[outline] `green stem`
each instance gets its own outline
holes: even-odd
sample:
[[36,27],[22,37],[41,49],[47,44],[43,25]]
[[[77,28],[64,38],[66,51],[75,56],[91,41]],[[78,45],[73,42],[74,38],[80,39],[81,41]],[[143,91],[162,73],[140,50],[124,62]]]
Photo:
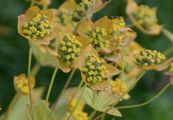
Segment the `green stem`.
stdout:
[[173,43],[173,34],[169,31],[167,29],[163,29],[162,33]]
[[77,102],[71,113],[67,119],[67,120],[71,120],[70,119],[75,111],[80,102],[81,99],[83,94],[86,87],[86,83],[82,89]]
[[33,109],[32,96],[31,84],[31,80],[29,79],[31,75],[31,71],[32,57],[32,47],[30,47],[29,50],[28,63],[28,72],[27,70],[28,81],[29,95],[29,99],[32,111],[31,115],[32,119],[33,120],[35,120],[34,115]]
[[55,106],[56,109],[57,104],[58,106],[59,100],[67,88],[73,77],[76,71],[76,69],[74,69],[74,71],[73,69],[71,73],[68,78],[68,79],[61,92],[57,99],[57,101],[54,106]]
[[143,103],[134,105],[123,106],[115,107],[118,109],[124,109],[133,108],[142,107],[149,104],[150,103],[157,99],[163,92],[167,90],[167,88],[171,85],[169,83],[164,87],[163,87],[159,93],[158,93],[153,97],[147,101]]
[[53,85],[53,84],[55,80],[56,75],[58,70],[58,68],[57,66],[54,70],[53,74],[51,78],[51,79],[48,90],[46,97],[46,105],[49,99],[50,95]]
[[105,112],[102,116],[101,120],[104,120],[106,115],[106,114]]
[[96,112],[95,108],[91,114],[90,113],[89,120],[92,120],[95,115],[96,115],[97,111]]
[[30,6],[31,7],[33,7],[35,4],[35,2],[31,1]]

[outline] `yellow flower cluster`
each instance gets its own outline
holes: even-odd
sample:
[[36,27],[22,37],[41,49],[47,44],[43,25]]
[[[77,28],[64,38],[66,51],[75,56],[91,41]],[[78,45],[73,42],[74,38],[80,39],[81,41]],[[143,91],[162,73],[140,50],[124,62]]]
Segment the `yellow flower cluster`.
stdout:
[[28,83],[29,85],[28,80],[29,78],[31,82],[31,89],[34,88],[35,84],[35,78],[34,77],[30,77],[28,78],[24,75],[26,74],[20,74],[19,76],[15,76],[14,79],[14,85],[16,90],[20,93],[25,95],[29,94],[29,90]]
[[85,112],[78,109],[76,109],[73,114],[73,116],[74,120],[89,120],[88,114]]
[[88,35],[89,39],[92,44],[94,48],[98,50],[109,46],[110,42],[109,40],[105,39],[105,38],[107,35],[106,30],[104,28],[96,27],[95,29],[91,30],[86,33]]
[[[74,97],[72,101],[70,101],[69,106],[70,110],[74,109],[78,101],[79,100],[75,98]],[[80,101],[79,102],[77,106],[77,109],[82,110],[85,104],[84,102]]]
[[60,13],[57,19],[58,19],[58,22],[66,26],[66,25],[70,25],[73,24],[72,19],[72,14],[73,12],[69,10],[65,9],[63,9]]
[[[82,101],[79,101],[79,103],[74,112],[73,115],[74,120],[86,120],[90,119],[88,118],[88,114],[87,113],[83,111],[83,109],[85,105],[86,104]],[[72,110],[73,110],[78,102],[78,99],[74,98],[70,103],[69,106],[71,111]]]
[[124,82],[122,82],[122,81],[118,79],[114,81],[111,81],[111,89],[113,94],[117,94],[117,96],[121,97],[125,95],[128,89]]
[[65,35],[63,39],[60,43],[60,51],[62,60],[65,61],[66,64],[69,65],[74,62],[74,60],[78,57],[81,50],[81,43],[77,40],[75,36]]
[[98,57],[94,55],[91,55],[87,57],[87,61],[85,66],[84,67],[83,66],[81,70],[84,75],[86,76],[86,80],[89,82],[91,82],[96,83],[101,81],[104,80],[105,70],[104,62],[98,58]]
[[172,73],[173,73],[173,63],[171,63],[169,71]]
[[155,50],[151,51],[153,50],[143,50],[145,51],[141,51],[140,54],[137,55],[136,58],[137,63],[142,66],[143,66],[158,65],[162,63],[164,63],[162,62],[166,60],[165,54],[164,56],[162,53],[161,53]]
[[23,34],[27,36],[29,38],[33,40],[38,40],[43,38],[52,33],[52,26],[49,22],[47,16],[39,14],[36,14],[38,15],[28,22],[25,22],[23,25]]
[[115,35],[120,32],[121,29],[125,27],[125,22],[123,18],[121,17],[116,18],[112,19],[112,30],[111,28],[110,33],[114,35],[115,33]]
[[134,14],[132,14],[136,20],[137,20],[140,25],[142,25],[145,29],[150,30],[153,26],[157,25],[158,22],[156,14],[156,9],[154,8],[149,8],[151,7],[144,5],[140,5],[142,6],[139,6],[135,12],[132,13]]
[[95,4],[96,0],[82,0],[78,5],[76,9],[74,10],[73,15],[73,20],[76,21],[80,21],[82,17],[84,17],[88,10]]

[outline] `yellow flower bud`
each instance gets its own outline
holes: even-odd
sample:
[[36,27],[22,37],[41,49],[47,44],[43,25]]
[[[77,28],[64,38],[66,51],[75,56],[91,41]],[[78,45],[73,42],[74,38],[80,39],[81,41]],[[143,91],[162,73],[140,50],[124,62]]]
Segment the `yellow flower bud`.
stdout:
[[14,84],[16,91],[20,93],[20,94],[27,95],[29,94],[29,87],[28,83],[29,85],[28,79],[30,79],[31,83],[30,87],[31,85],[31,89],[33,89],[35,85],[35,78],[34,77],[30,77],[28,78],[24,75],[26,74],[20,74],[19,76],[15,76],[14,79]]

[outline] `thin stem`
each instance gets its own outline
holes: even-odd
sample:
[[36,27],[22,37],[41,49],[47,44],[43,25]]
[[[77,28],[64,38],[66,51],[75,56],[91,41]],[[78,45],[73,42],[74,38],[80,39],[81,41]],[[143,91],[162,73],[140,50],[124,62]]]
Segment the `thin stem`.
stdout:
[[75,111],[80,102],[81,99],[83,94],[86,87],[86,83],[82,89],[77,102],[71,113],[67,119],[67,120],[71,120],[70,119]]
[[51,79],[48,90],[46,97],[46,105],[49,99],[50,95],[53,85],[53,84],[55,80],[56,75],[58,70],[58,68],[57,66],[54,70],[53,74],[51,78]]
[[169,31],[167,29],[163,29],[162,33],[173,43],[173,34]]
[[61,92],[57,99],[57,102],[55,104],[55,109],[57,104],[58,105],[59,100],[67,88],[73,77],[76,71],[76,69],[74,69],[74,71],[73,69],[71,73],[68,78],[68,79]]
[[90,113],[89,120],[92,120],[95,115],[96,115],[97,111],[96,112],[95,108],[91,114]]
[[31,116],[33,120],[35,120],[34,115],[33,108],[32,97],[31,84],[30,75],[31,77],[31,71],[32,57],[32,47],[30,47],[29,50],[28,63],[28,72],[27,70],[28,81],[29,95],[29,99],[32,111]]
[[82,79],[76,90],[74,93],[74,94],[70,100],[69,99],[69,103],[71,103],[79,90],[79,88],[80,90],[84,82]]
[[106,114],[105,112],[102,116],[101,120],[104,120],[106,115]]
[[167,88],[171,85],[169,83],[164,87],[162,88],[160,92],[159,92],[153,97],[147,101],[143,103],[134,105],[123,106],[115,107],[118,109],[124,109],[133,108],[142,107],[149,104],[150,103],[157,99],[163,92],[167,90]]
[[35,2],[31,1],[30,6],[31,7],[35,5]]

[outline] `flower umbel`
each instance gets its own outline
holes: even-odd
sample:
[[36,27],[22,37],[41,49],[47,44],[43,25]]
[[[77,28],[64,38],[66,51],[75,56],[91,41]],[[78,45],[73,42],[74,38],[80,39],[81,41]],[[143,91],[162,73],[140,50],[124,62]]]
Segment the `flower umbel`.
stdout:
[[95,29],[91,30],[86,33],[89,38],[90,42],[91,42],[94,48],[98,50],[109,46],[110,42],[110,41],[105,38],[107,35],[106,30],[104,28],[96,27]]
[[117,17],[119,18],[112,19],[112,30],[111,28],[110,33],[114,35],[115,33],[115,35],[120,32],[121,29],[125,27],[125,22],[123,18],[121,17]]
[[140,24],[146,29],[148,30],[152,29],[152,27],[157,25],[158,23],[156,13],[156,9],[154,8],[149,8],[151,7],[144,5],[140,5],[142,6],[139,6],[137,10],[133,13],[133,15],[139,23]]
[[46,36],[51,34],[52,32],[52,27],[48,20],[47,21],[47,16],[39,14],[36,14],[38,15],[28,22],[24,22],[23,27],[23,34],[29,38],[33,40],[36,40],[44,38]]
[[72,11],[71,10],[63,9],[59,14],[58,19],[57,17],[58,22],[66,26],[66,25],[70,25],[73,24],[72,17]]
[[75,36],[65,35],[63,39],[60,43],[60,50],[61,58],[66,64],[67,65],[71,65],[77,57],[78,57],[81,50],[81,43],[77,40]]
[[31,89],[34,88],[35,84],[35,78],[34,77],[30,77],[28,78],[24,75],[26,74],[20,74],[19,76],[15,76],[14,79],[14,84],[16,91],[17,91],[22,94],[26,95],[29,94],[29,90],[28,83],[29,85],[28,80],[29,78],[31,82]]
[[140,54],[137,55],[136,58],[137,63],[141,66],[146,66],[155,65],[159,65],[165,61],[166,59],[165,55],[164,55],[161,53],[155,50],[151,51],[153,50],[143,50],[145,51],[141,51]]
[[77,109],[76,109],[73,114],[73,116],[74,120],[89,120],[88,114],[85,112],[81,110]]
[[82,72],[86,77],[87,82],[97,83],[98,82],[102,82],[100,81],[104,80],[104,76],[105,72],[104,74],[105,70],[104,72],[105,69],[104,62],[95,55],[90,55],[87,57],[87,61],[85,66],[84,67],[83,66],[81,70]]
[[111,84],[111,90],[113,94],[117,94],[117,96],[121,97],[125,95],[127,91],[127,87],[123,81],[122,83],[122,81],[118,79],[114,81],[112,79]]
[[73,20],[75,21],[79,21],[83,18],[81,17],[84,17],[89,9],[95,4],[96,0],[82,0],[78,5],[77,7],[73,13]]

